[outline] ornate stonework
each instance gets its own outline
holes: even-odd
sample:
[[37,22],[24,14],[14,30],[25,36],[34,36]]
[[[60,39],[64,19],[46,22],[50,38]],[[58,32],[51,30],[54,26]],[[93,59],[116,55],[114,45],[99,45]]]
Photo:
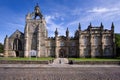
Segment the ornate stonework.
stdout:
[[115,52],[115,40],[114,29],[114,25],[112,22],[111,29],[111,30],[104,29],[104,27],[101,22],[101,25],[97,27],[92,26],[90,22],[90,24],[87,29],[82,31],[80,23],[79,22],[78,28],[75,33],[74,37],[70,37],[68,27],[66,31],[66,36],[58,36],[59,32],[57,31],[60,31],[56,29],[55,33],[55,37],[53,37],[49,38],[47,35],[46,22],[41,13],[38,5],[36,5],[35,8],[34,12],[30,13],[27,14],[26,19],[26,23],[24,31],[24,33],[23,33],[18,30],[15,31],[10,37],[6,36],[4,43],[4,54],[7,58],[7,56],[22,57],[32,57],[30,56],[37,57],[113,57],[116,55]]

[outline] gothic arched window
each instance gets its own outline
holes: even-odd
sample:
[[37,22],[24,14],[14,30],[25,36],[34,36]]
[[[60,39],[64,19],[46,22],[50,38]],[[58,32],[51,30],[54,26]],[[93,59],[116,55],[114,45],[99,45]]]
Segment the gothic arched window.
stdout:
[[97,36],[95,37],[94,38],[94,44],[97,45],[98,45],[98,41],[99,43],[98,39],[99,40]]
[[110,40],[109,36],[106,36],[105,42],[107,46],[110,42]]
[[104,55],[107,56],[111,54],[110,48],[105,48],[104,51]]
[[86,45],[87,45],[88,39],[87,41],[87,36],[84,36],[83,39],[83,44]]
[[22,43],[20,39],[16,38],[13,43],[13,50],[22,50]]

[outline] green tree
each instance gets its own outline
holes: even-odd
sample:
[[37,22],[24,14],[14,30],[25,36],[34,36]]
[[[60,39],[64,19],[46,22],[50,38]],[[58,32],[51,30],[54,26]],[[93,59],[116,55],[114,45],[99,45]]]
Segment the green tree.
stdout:
[[0,44],[0,53],[3,53],[4,49],[3,51],[4,47],[2,43],[0,43]]
[[120,56],[120,34],[115,34],[115,37],[116,49],[117,56]]
[[120,34],[115,34],[115,39],[116,47],[120,47]]

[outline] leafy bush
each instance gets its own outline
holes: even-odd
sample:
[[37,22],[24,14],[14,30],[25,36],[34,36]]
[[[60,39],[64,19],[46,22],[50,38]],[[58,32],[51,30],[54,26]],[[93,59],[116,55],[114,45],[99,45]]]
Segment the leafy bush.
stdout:
[[4,44],[0,43],[0,53],[3,53],[4,49],[3,45]]

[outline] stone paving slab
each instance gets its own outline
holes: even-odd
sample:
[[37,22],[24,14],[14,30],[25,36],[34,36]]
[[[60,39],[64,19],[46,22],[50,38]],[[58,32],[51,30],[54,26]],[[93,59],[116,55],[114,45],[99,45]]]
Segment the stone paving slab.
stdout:
[[47,67],[33,68],[29,67],[31,68],[19,68],[21,67],[13,68],[4,68],[0,67],[0,80],[120,80],[120,67],[93,67],[95,68],[87,67],[68,67],[70,68],[66,67],[67,68],[61,67]]
[[42,67],[120,67],[120,65],[76,65],[62,64],[45,64],[47,65],[43,64],[0,64],[0,67],[35,67],[33,68]]

